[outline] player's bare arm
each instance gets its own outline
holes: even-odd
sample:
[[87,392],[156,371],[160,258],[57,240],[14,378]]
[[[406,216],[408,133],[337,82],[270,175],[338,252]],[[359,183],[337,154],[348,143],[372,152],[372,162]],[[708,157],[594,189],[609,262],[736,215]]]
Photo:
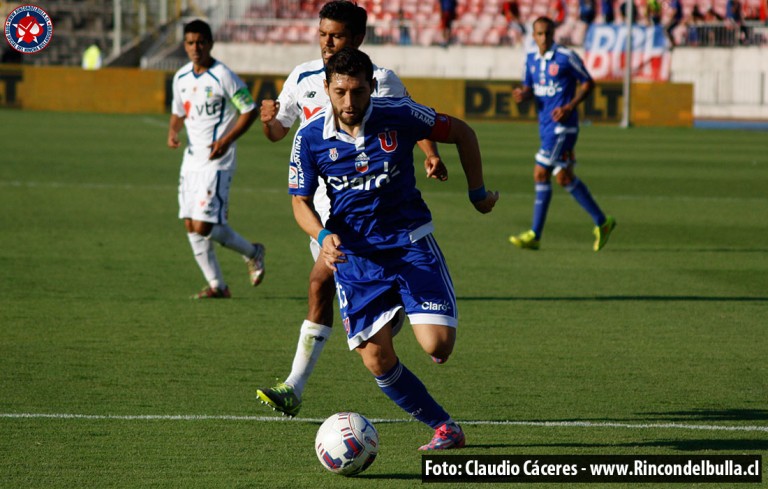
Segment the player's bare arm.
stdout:
[[481,153],[477,137],[473,129],[462,120],[447,115],[450,120],[450,129],[445,139],[437,141],[456,144],[460,161],[466,177],[470,199],[477,210],[482,213],[487,213],[491,211],[499,197],[498,192],[486,191],[484,184]]
[[513,100],[518,104],[530,99],[533,97],[533,92],[530,86],[524,86],[522,87],[518,87],[513,89],[512,96],[513,94]]
[[212,148],[208,159],[214,159],[223,156],[228,150],[231,144],[233,143],[248,130],[256,119],[256,110],[251,110],[251,111],[240,114],[232,130],[217,140],[208,147]]
[[552,112],[552,117],[555,122],[560,122],[566,120],[571,114],[577,108],[579,104],[585,100],[594,87],[594,83],[591,79],[582,83],[577,86],[573,99],[567,104],[561,107],[555,108]]
[[336,271],[335,263],[342,263],[346,261],[342,252],[338,250],[341,242],[337,235],[329,233],[323,226],[320,218],[314,208],[312,196],[304,196],[294,195],[292,198],[292,207],[295,219],[297,223],[304,232],[313,237],[321,244],[321,255],[320,257],[329,268]]
[[427,178],[432,178],[441,181],[446,181],[448,178],[448,171],[437,150],[437,144],[434,142],[426,139],[417,142],[417,144],[425,154],[425,169]]
[[178,148],[180,145],[179,137],[178,136],[180,132],[184,126],[184,118],[174,114],[172,114],[170,119],[167,143],[168,147],[174,149]]
[[262,124],[262,129],[264,134],[270,141],[275,142],[284,138],[288,133],[290,128],[284,128],[276,118],[279,112],[280,104],[277,100],[266,99],[262,101],[260,109],[260,117]]

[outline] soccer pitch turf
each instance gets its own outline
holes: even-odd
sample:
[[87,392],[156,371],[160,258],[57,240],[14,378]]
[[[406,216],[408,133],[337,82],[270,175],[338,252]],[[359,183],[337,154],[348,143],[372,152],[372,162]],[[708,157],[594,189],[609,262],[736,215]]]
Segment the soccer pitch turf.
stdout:
[[[257,125],[239,142],[239,167],[232,190],[230,221],[235,230],[267,245],[267,277],[259,288],[250,288],[242,259],[228,250],[216,249],[233,294],[233,300],[193,302],[187,298],[204,285],[177,214],[176,185],[182,152],[166,149],[167,116],[40,113],[2,110],[3,148],[0,169],[0,439],[0,488],[134,487],[185,488],[410,487],[421,482],[421,453],[415,450],[432,436],[429,429],[412,421],[381,393],[356,353],[349,352],[339,323],[304,393],[304,405],[298,419],[284,420],[257,402],[254,389],[282,380],[289,370],[306,304],[307,278],[311,264],[307,238],[293,221],[286,183],[290,140],[268,144]],[[762,132],[584,126],[578,144],[579,173],[606,212],[617,217],[618,226],[605,250],[593,253],[591,220],[563,190],[556,187],[540,252],[521,251],[508,244],[507,236],[529,228],[533,199],[533,155],[538,147],[536,125],[477,123],[488,188],[502,193],[495,211],[480,216],[468,202],[465,181],[453,147],[441,145],[451,175],[447,183],[419,179],[456,287],[461,317],[455,353],[447,364],[437,367],[419,348],[407,327],[395,340],[400,357],[467,431],[467,447],[457,455],[598,455],[768,454],[768,335],[768,140]],[[376,463],[355,480],[325,472],[312,449],[315,432],[324,417],[345,410],[360,412],[376,422],[382,447]],[[594,484],[600,488],[635,487],[630,484]]]

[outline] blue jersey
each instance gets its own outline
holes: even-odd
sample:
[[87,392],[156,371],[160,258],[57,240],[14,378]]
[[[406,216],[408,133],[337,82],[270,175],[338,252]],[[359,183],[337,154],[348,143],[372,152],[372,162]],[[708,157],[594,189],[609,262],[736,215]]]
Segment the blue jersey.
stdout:
[[545,54],[541,55],[538,50],[528,53],[523,80],[523,84],[531,88],[535,97],[540,126],[540,132],[542,139],[555,132],[557,126],[564,126],[568,128],[578,128],[578,112],[574,109],[567,121],[557,124],[552,118],[552,110],[568,103],[573,99],[577,86],[592,79],[578,55],[568,48],[553,44]]
[[418,240],[432,231],[431,215],[416,186],[413,158],[413,148],[417,141],[428,138],[438,126],[442,131],[449,127],[448,118],[407,98],[372,98],[356,139],[336,127],[330,104],[299,128],[295,136],[289,169],[289,194],[309,197],[315,192],[318,176],[325,180],[331,203],[331,214],[324,227],[341,238],[343,252],[351,254],[369,254],[377,250],[397,248]]

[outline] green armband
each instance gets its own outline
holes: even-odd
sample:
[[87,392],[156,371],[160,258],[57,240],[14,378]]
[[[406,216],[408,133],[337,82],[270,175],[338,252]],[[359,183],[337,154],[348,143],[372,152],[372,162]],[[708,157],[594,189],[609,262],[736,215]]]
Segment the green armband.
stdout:
[[234,94],[231,99],[232,103],[236,107],[238,111],[242,112],[246,108],[254,104],[254,101],[249,90],[245,87],[243,87]]

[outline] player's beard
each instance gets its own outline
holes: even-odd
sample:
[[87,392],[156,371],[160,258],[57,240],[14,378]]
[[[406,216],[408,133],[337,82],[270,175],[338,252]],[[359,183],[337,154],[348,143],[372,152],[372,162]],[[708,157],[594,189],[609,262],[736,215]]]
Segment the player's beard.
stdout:
[[340,122],[347,126],[354,126],[359,125],[362,121],[365,114],[365,109],[356,109],[352,112],[338,111],[337,110],[335,115]]

